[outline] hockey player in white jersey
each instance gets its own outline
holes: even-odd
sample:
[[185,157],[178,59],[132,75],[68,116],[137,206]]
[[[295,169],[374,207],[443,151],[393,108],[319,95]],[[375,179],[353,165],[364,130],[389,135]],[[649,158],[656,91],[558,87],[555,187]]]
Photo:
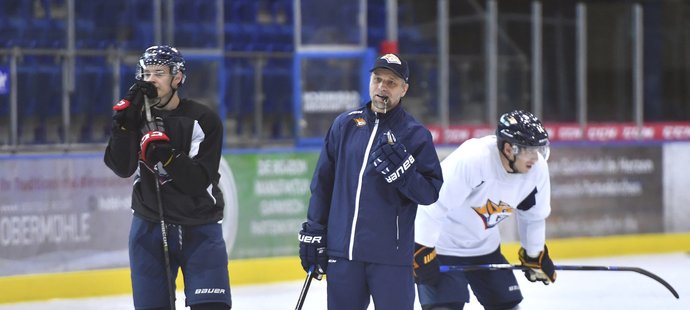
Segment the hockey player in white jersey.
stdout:
[[424,310],[461,310],[469,300],[468,284],[485,309],[516,309],[522,298],[516,278],[511,270],[456,272],[441,273],[438,265],[498,264],[507,262],[500,249],[499,223],[511,216],[516,216],[521,247],[518,253],[521,263],[531,268],[524,272],[528,280],[548,284],[555,281],[556,274],[545,243],[545,220],[550,212],[550,183],[547,162],[549,151],[548,134],[539,120],[529,112],[518,110],[504,114],[500,117],[495,136],[491,135],[466,141],[441,162],[444,182],[438,201],[433,204],[419,206],[415,223],[415,247],[414,265],[420,303]]

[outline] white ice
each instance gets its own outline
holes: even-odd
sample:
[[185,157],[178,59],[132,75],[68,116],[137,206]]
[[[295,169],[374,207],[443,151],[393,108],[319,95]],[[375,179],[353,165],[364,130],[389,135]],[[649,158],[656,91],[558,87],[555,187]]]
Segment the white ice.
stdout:
[[[557,264],[594,265],[640,267],[657,275],[669,282],[681,296],[677,300],[664,286],[650,278],[634,272],[615,271],[560,271],[556,283],[546,286],[540,283],[531,283],[524,279],[521,273],[516,274],[525,299],[521,305],[521,309],[596,310],[630,310],[641,309],[686,310],[690,309],[690,253],[674,253],[669,254],[634,256],[626,256],[556,261]],[[232,290],[234,309],[294,309],[303,281],[292,281],[283,283],[260,285],[234,286]],[[39,309],[43,310],[82,309],[114,310],[118,309],[133,309],[130,295],[79,299],[60,299],[38,302],[32,302],[0,305],[0,310],[18,310]],[[326,309],[326,283],[313,280],[304,305],[303,310],[319,310]],[[484,309],[473,298],[465,308],[469,310]],[[185,309],[183,300],[184,296],[178,292],[177,309]],[[372,303],[368,309],[376,309]],[[421,309],[417,303],[414,309]]]

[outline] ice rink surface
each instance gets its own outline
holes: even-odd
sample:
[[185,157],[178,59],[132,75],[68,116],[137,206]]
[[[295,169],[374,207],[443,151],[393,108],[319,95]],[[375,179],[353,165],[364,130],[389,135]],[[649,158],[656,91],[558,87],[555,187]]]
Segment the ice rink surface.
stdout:
[[[648,277],[634,272],[620,271],[559,271],[557,282],[548,286],[538,283],[529,283],[519,271],[515,271],[525,299],[520,309],[597,310],[630,310],[637,309],[686,310],[690,309],[690,253],[674,253],[657,255],[607,257],[601,258],[555,261],[556,264],[623,266],[643,268],[661,277],[674,287],[680,296],[677,300],[663,285]],[[232,287],[234,309],[250,309],[254,310],[275,309],[294,309],[303,281],[294,281],[265,285],[237,286]],[[33,309],[50,310],[77,309],[100,310],[133,309],[130,295],[93,298],[52,300],[48,301],[0,305],[0,310],[26,310]],[[319,310],[326,309],[326,282],[313,281],[304,305],[303,310]],[[484,309],[473,298],[465,308],[466,310]],[[177,309],[189,309],[184,307],[184,296],[178,293]],[[375,309],[373,302],[368,309]],[[421,309],[417,303],[414,309]]]

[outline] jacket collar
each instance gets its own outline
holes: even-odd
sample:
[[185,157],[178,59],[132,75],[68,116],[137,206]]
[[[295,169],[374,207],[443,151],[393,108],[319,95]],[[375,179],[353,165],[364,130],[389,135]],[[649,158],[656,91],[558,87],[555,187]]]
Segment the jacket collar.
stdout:
[[385,113],[377,113],[371,110],[371,106],[372,102],[370,101],[366,104],[364,108],[364,112],[366,115],[368,120],[373,121],[378,118],[380,121],[380,123],[387,123],[392,122],[394,123],[401,119],[405,112],[405,111],[402,107],[402,98],[400,103],[392,109]]

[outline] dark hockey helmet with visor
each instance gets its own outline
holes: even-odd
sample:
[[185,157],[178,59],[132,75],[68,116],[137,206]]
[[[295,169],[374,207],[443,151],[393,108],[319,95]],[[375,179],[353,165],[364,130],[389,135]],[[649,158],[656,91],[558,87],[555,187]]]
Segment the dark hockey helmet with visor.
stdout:
[[539,119],[529,112],[521,110],[516,110],[504,114],[500,117],[496,131],[497,143],[499,150],[502,150],[505,143],[509,143],[513,148],[513,154],[516,155],[523,153],[540,153],[544,159],[548,160],[550,152],[548,133]]
[[139,80],[145,80],[145,74],[166,74],[158,72],[150,73],[145,73],[146,66],[155,65],[166,66],[170,68],[170,74],[174,76],[179,72],[183,74],[182,80],[178,85],[178,87],[182,85],[186,79],[185,70],[185,61],[180,52],[176,48],[166,45],[159,45],[148,47],[139,59],[137,66],[136,79]]

